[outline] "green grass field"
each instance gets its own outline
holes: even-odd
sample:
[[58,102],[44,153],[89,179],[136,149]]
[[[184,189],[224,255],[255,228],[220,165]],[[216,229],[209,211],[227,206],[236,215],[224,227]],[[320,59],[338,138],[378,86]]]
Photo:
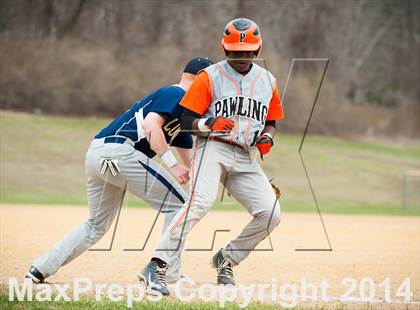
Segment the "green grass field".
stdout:
[[[1,151],[0,162],[1,180],[0,199],[2,203],[37,204],[86,204],[84,168],[84,155],[93,136],[108,123],[110,119],[78,118],[40,116],[4,111],[0,111],[1,138],[0,143]],[[352,214],[420,215],[419,198],[411,197],[407,210],[401,210],[402,176],[406,170],[420,170],[420,144],[412,142],[407,145],[400,143],[379,144],[335,139],[309,135],[303,147],[303,154],[306,166],[322,212]],[[298,154],[301,137],[294,135],[286,135],[279,133],[276,138],[275,147],[262,164],[268,176],[275,179],[283,194],[281,199],[282,209],[286,212],[317,212]],[[223,202],[217,201],[215,208],[223,210],[242,209],[228,197]],[[144,206],[143,201],[129,195],[128,206]],[[419,178],[414,178],[409,185],[414,193],[419,191]],[[257,183],[254,190],[258,190]]]
[[[217,302],[196,302],[184,303],[172,298],[164,298],[158,302],[148,301],[133,302],[132,307],[127,307],[127,300],[115,302],[108,300],[104,297],[101,301],[96,301],[92,298],[82,296],[79,301],[73,301],[69,302],[63,301],[19,301],[15,299],[14,301],[9,301],[8,291],[4,285],[0,293],[0,309],[75,309],[132,309],[137,310],[141,309],[156,310],[178,309],[187,310],[213,310],[217,309],[236,310],[243,309],[237,303],[227,302],[221,308]],[[260,309],[264,310],[295,309],[293,310],[306,309],[321,310],[327,308],[318,306],[285,308],[278,305],[274,305],[259,303],[251,303],[246,306],[246,309],[255,310]],[[353,308],[340,304],[332,308],[327,309],[344,310]],[[372,308],[367,304],[361,304],[356,308],[368,310]],[[54,299],[56,295],[54,293],[51,298]]]
[[[32,309],[36,310],[47,309],[111,309],[130,309],[138,310],[140,309],[155,310],[180,309],[185,310],[194,310],[198,309],[203,310],[209,310],[222,309],[215,303],[200,303],[196,302],[190,303],[183,303],[169,300],[165,300],[157,302],[140,302],[134,303],[132,307],[128,308],[125,302],[97,302],[93,300],[86,300],[75,302],[28,302],[30,301],[22,302],[18,301],[10,302],[7,300],[8,296],[2,295],[0,298],[0,303],[1,309]],[[325,307],[317,307],[305,308],[301,307],[285,308],[276,305],[260,304],[250,304],[245,308],[252,310],[267,310],[292,309],[296,310],[301,309],[310,309],[317,310],[328,309]],[[237,310],[242,309],[237,304],[227,303],[223,309],[230,310]],[[341,305],[333,308],[337,310],[342,310],[351,309],[351,308]],[[369,305],[362,307],[358,307],[358,309],[370,309]]]

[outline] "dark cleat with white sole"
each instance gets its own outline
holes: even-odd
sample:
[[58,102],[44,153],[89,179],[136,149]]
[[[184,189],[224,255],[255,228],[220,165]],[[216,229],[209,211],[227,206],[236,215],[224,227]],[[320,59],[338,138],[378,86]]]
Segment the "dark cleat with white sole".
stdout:
[[235,282],[233,274],[233,267],[231,263],[227,258],[223,257],[222,250],[221,248],[213,257],[211,262],[213,267],[217,272],[217,281],[218,285],[235,285]]
[[146,287],[151,294],[158,293],[162,294],[164,296],[169,296],[170,294],[167,286],[166,277],[166,272],[168,268],[166,264],[160,267],[157,262],[152,260],[149,263],[138,276],[138,279],[143,282],[144,282]]
[[44,277],[43,275],[36,267],[32,266],[31,267],[27,272],[25,276],[25,278],[29,278],[33,280],[31,281],[34,283],[43,283],[44,281]]

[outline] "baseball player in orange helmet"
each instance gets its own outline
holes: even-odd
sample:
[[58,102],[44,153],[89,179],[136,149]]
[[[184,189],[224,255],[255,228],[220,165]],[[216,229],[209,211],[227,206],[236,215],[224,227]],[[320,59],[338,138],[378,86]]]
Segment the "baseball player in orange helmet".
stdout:
[[166,269],[174,263],[185,242],[186,236],[192,229],[207,213],[217,198],[219,182],[225,182],[226,189],[236,200],[246,208],[252,218],[239,235],[216,253],[212,259],[212,264],[216,271],[218,284],[234,284],[233,267],[243,261],[258,244],[270,234],[280,221],[280,206],[268,179],[251,151],[257,147],[261,156],[268,154],[273,144],[273,137],[275,133],[275,121],[281,119],[284,115],[276,80],[270,72],[253,62],[262,47],[261,34],[257,23],[245,18],[240,18],[231,21],[226,25],[221,42],[227,59],[205,68],[196,78],[180,103],[185,109],[181,118],[181,129],[192,130],[196,135],[195,149],[191,167],[190,199],[178,213],[164,233],[151,261],[138,276],[149,288],[164,295],[170,294],[165,281]]

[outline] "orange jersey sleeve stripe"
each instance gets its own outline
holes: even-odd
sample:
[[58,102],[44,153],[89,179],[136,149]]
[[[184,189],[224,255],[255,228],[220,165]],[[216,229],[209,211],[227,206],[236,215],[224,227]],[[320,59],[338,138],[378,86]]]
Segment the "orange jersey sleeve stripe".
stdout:
[[211,103],[212,99],[212,84],[209,79],[207,72],[203,71],[198,74],[198,75],[193,82],[190,88],[186,93],[180,103],[181,106],[185,108],[203,116],[208,109]]
[[278,120],[284,118],[284,113],[282,104],[279,91],[277,84],[276,83],[273,93],[269,106],[269,108],[266,120],[270,121],[274,120]]

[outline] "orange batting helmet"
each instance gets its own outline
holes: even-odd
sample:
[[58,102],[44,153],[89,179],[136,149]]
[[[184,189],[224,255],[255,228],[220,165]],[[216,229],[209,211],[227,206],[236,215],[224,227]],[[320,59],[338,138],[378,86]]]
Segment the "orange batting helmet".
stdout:
[[258,51],[262,45],[262,41],[260,32],[259,28],[257,24],[251,20],[244,18],[239,18],[231,21],[227,24],[224,30],[223,37],[221,42],[224,49],[228,51]]

